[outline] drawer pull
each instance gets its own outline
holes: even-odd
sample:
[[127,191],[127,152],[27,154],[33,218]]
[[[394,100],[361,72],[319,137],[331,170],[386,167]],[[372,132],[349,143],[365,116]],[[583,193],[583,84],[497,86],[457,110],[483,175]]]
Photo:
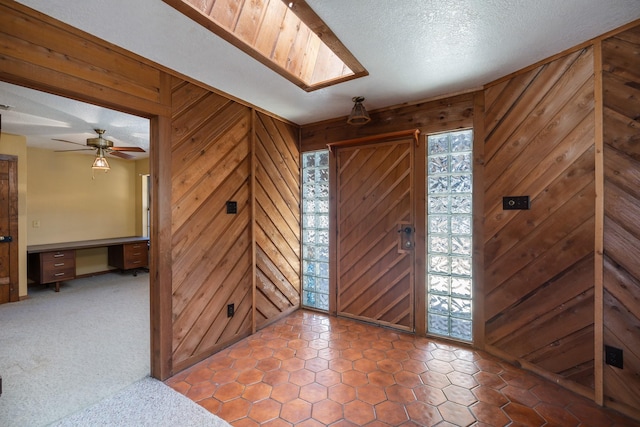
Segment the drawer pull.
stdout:
[[141,254],[142,253],[138,252],[136,253],[131,254],[134,256],[137,256]]
[[54,267],[56,267],[64,266],[66,264],[63,262],[61,263],[56,263],[55,262]]
[[53,257],[56,258],[64,257],[66,255],[63,253],[59,254],[54,254]]
[[64,276],[66,274],[63,272],[59,273],[54,274],[55,278],[56,277]]
[[131,262],[133,263],[131,264],[138,264],[142,262],[140,260],[136,260]]

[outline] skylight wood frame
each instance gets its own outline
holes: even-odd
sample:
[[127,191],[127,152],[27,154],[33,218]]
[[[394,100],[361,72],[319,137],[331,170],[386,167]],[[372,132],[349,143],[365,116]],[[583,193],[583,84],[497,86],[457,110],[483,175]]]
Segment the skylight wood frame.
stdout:
[[307,92],[368,75],[367,71],[304,0],[162,0],[166,3],[284,77]]

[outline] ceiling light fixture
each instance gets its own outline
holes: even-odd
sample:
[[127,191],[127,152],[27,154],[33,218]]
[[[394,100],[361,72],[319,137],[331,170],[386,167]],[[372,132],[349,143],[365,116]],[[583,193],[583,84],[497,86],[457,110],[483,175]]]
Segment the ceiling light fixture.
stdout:
[[369,122],[371,119],[368,113],[362,103],[366,99],[362,96],[358,96],[352,98],[354,105],[348,118],[347,123],[351,125],[363,125]]
[[99,148],[98,153],[98,154],[95,159],[92,166],[92,169],[97,170],[102,170],[106,171],[110,170],[110,167],[105,157],[104,156],[104,152],[102,148]]

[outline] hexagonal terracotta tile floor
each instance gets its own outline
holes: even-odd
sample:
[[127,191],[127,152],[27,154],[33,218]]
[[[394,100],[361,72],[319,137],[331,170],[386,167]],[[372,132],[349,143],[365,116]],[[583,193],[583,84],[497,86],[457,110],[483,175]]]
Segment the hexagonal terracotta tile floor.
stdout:
[[612,411],[600,408],[592,402],[533,374],[520,370],[485,353],[431,339],[423,338],[324,314],[301,310],[167,380],[167,384],[234,426],[436,426],[589,426],[629,426],[640,425]]

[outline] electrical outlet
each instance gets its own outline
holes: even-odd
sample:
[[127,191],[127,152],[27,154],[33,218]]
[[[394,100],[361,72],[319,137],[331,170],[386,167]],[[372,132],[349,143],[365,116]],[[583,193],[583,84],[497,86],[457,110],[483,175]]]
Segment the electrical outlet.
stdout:
[[614,367],[621,369],[623,369],[623,350],[621,349],[605,345],[605,363]]
[[503,199],[503,210],[528,210],[530,207],[530,201],[529,196],[504,196]]
[[232,304],[227,304],[227,317],[229,318],[233,317],[235,311],[233,302]]
[[226,204],[226,213],[229,214],[237,214],[237,202],[235,201],[227,201]]

